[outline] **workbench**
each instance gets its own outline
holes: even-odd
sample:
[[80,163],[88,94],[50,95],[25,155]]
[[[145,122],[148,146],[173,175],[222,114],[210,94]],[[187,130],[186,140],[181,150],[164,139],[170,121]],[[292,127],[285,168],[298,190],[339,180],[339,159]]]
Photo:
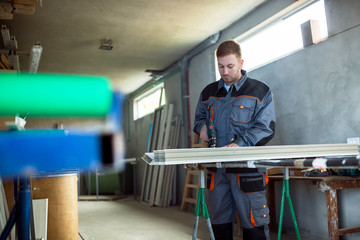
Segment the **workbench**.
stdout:
[[[326,202],[328,221],[328,230],[329,240],[339,240],[342,235],[360,232],[360,222],[359,227],[351,228],[339,228],[339,219],[338,208],[337,191],[343,189],[360,188],[360,177],[332,176],[311,177],[301,176],[290,176],[289,179],[291,181],[302,181],[305,183],[315,184],[319,189],[320,191],[325,192],[326,196]],[[275,182],[284,180],[282,175],[270,175],[267,189],[268,193],[268,204],[270,211],[270,227],[275,229],[276,221]]]

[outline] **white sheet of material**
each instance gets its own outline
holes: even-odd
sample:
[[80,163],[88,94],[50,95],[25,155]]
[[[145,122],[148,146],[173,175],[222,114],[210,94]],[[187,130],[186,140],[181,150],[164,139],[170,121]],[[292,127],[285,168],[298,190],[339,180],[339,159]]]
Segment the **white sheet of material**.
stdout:
[[152,153],[145,153],[142,159],[151,165],[162,165],[185,164],[207,163],[222,162],[234,162],[254,160],[290,159],[299,158],[321,157],[332,156],[342,156],[359,155],[359,145],[355,144],[316,144],[314,145],[289,145],[267,146],[246,147],[232,148],[192,148],[156,150]]

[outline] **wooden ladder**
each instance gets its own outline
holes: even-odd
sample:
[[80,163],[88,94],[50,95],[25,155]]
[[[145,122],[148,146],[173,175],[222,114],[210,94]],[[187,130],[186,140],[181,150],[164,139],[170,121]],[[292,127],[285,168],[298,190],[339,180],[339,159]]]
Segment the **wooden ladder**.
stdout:
[[[187,169],[187,172],[185,182],[183,198],[181,206],[181,210],[183,211],[187,211],[188,209],[188,204],[190,203],[196,205],[198,197],[198,190],[200,186],[200,182],[199,180],[200,174],[200,170],[191,169]],[[194,192],[195,189],[195,194]]]
[[[181,206],[181,210],[183,211],[187,211],[189,202],[190,203],[196,205],[198,197],[198,190],[200,186],[200,170],[191,169],[187,169],[187,172],[185,181],[183,198]],[[199,135],[194,133],[193,138],[192,148],[207,148],[206,143],[199,138]],[[194,207],[194,212],[196,208],[197,207]]]

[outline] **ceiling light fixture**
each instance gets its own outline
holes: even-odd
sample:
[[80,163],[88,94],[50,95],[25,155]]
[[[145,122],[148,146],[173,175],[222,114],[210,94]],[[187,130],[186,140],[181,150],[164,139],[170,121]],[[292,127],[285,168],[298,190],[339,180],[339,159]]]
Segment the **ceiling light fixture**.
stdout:
[[101,39],[101,44],[99,48],[99,49],[104,50],[112,50],[113,46],[112,45],[112,40],[110,39]]
[[43,49],[40,43],[37,43],[33,45],[30,52],[29,67],[29,72],[32,73],[36,73],[38,69],[39,64],[42,52]]

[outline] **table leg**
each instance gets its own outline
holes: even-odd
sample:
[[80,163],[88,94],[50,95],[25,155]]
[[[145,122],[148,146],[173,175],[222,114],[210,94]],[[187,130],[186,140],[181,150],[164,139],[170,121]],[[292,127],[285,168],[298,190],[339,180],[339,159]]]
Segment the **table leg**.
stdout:
[[332,240],[339,240],[339,226],[338,219],[337,200],[337,193],[336,189],[331,188],[331,189],[326,191],[326,202],[327,206],[328,222],[328,229],[329,239]]

